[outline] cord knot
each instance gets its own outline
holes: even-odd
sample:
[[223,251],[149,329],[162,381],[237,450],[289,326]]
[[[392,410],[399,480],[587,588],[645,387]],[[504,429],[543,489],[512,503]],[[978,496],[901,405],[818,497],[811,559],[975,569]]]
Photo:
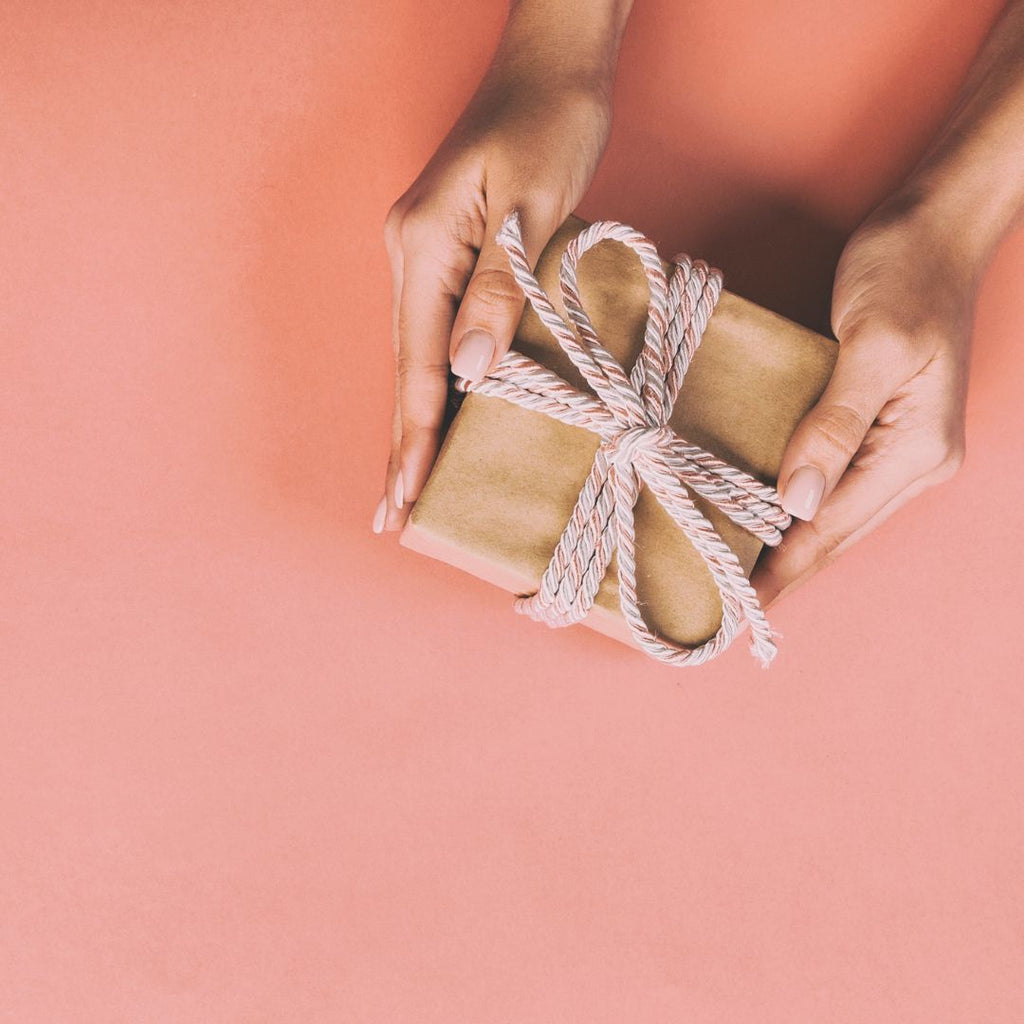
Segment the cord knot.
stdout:
[[675,436],[666,424],[656,426],[632,426],[619,431],[603,442],[608,459],[621,467],[635,464],[642,458],[649,457],[665,447],[671,439]]

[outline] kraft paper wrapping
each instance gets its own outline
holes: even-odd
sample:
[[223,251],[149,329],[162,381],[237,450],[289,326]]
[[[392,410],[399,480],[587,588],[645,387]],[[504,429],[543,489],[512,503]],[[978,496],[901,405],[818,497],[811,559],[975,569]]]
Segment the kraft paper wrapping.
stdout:
[[[572,510],[599,443],[596,435],[493,397],[468,393],[452,423],[431,474],[401,534],[402,545],[444,561],[514,593],[534,593]],[[800,419],[821,394],[834,366],[838,343],[724,290],[687,372],[670,423],[677,434],[773,486],[785,447]],[[712,637],[721,623],[722,603],[706,564],[647,489],[643,489],[636,510],[638,589],[645,618],[653,629],[677,643],[693,646]],[[642,347],[649,291],[638,257],[618,242],[604,241],[584,255],[579,264],[579,286],[584,305],[603,344],[629,371]],[[586,387],[577,370],[527,304],[513,346],[548,367],[578,388]],[[619,608],[614,558],[585,624],[628,643],[632,640]],[[563,249],[587,223],[571,216],[541,255],[535,274],[561,315],[565,316],[557,281]],[[692,496],[749,575],[763,544],[691,491]]]

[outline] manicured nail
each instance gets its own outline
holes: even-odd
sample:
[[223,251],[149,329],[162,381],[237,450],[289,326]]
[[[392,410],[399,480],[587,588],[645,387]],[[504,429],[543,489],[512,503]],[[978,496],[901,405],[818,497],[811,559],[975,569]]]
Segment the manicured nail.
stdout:
[[394,484],[394,501],[397,509],[402,509],[404,504],[404,479],[402,471],[400,469],[396,476]]
[[480,329],[471,329],[465,333],[460,341],[451,364],[452,372],[458,377],[474,381],[484,376],[494,356],[495,340],[488,332]]
[[812,519],[821,500],[825,484],[825,480],[821,471],[812,466],[801,466],[791,475],[781,498],[782,507],[792,516],[805,520]]
[[378,534],[382,533],[384,526],[387,510],[387,506],[386,497],[382,497],[375,511],[373,519],[372,528],[374,533]]

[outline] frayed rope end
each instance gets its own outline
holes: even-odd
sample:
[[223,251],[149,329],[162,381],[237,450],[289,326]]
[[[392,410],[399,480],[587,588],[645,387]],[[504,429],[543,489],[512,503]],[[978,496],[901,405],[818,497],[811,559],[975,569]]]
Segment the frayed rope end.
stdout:
[[778,652],[777,640],[781,639],[782,634],[772,629],[767,636],[757,636],[751,641],[750,648],[751,652],[758,660],[762,668],[767,670]]
[[495,239],[498,245],[507,248],[510,244],[518,242],[521,238],[521,230],[520,215],[518,209],[512,209],[505,217]]

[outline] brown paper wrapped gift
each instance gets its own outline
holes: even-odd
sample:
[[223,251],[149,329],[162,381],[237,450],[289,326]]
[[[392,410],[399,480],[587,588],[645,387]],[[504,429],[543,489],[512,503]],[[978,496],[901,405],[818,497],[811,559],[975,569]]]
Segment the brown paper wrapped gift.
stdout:
[[[468,393],[452,423],[436,463],[401,535],[402,545],[444,561],[517,594],[534,593],[569,518],[600,441],[597,435],[494,397]],[[833,369],[837,343],[724,290],[683,382],[669,425],[678,435],[773,486],[784,450],[799,420],[819,397]],[[637,581],[645,619],[652,630],[681,645],[696,646],[713,636],[721,624],[722,600],[703,559],[646,488],[636,504]],[[642,348],[649,291],[640,261],[632,251],[613,241],[603,241],[584,255],[579,263],[579,291],[601,342],[628,371]],[[581,376],[528,304],[512,347],[548,367],[577,388],[586,389]],[[629,643],[632,638],[619,607],[614,558],[584,624]],[[567,244],[587,224],[572,216],[545,248],[535,274],[559,313],[564,316],[558,285],[559,262]],[[696,504],[736,555],[748,576],[763,544],[709,503],[694,495]]]

